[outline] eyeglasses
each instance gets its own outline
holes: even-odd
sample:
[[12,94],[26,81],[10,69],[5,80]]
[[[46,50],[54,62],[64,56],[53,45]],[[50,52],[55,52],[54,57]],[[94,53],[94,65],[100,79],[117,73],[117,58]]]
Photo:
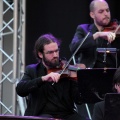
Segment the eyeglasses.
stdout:
[[57,49],[53,51],[48,51],[44,53],[46,54],[50,54],[50,55],[54,53],[54,52],[57,53],[59,52],[59,49]]

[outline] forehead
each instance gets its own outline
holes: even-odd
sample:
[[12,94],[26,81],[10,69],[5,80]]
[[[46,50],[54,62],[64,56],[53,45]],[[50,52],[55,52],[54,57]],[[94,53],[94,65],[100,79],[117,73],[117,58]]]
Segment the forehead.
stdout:
[[94,4],[94,9],[95,11],[98,10],[102,10],[110,8],[109,7],[106,1],[100,0],[98,2],[97,0]]
[[44,47],[44,51],[50,51],[58,49],[58,47],[57,43],[49,43],[51,44],[46,44]]

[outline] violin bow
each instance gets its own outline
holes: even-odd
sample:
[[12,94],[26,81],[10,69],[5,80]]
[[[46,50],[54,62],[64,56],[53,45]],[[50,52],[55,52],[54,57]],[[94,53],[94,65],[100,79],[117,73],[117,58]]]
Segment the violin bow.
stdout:
[[[89,31],[83,39],[81,43],[80,45],[79,43],[79,45],[72,55],[69,60],[66,64],[62,71],[61,70],[60,75],[62,75],[66,69],[73,58],[78,51],[85,41],[89,35],[91,31]],[[51,84],[54,85],[54,83]]]
[[63,74],[63,73],[68,66],[71,61],[80,48],[89,35],[90,33],[90,31],[89,31],[84,38],[81,43],[78,47],[74,52],[65,66],[61,72],[60,75]]
[[120,26],[119,24],[114,32],[116,34],[118,30],[120,27]]

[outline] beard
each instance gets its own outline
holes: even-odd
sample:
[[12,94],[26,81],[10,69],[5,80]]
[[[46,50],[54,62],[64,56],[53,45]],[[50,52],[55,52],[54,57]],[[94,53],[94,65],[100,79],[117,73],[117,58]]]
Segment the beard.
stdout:
[[110,17],[105,17],[107,18],[103,18],[101,21],[97,20],[96,21],[97,25],[101,26],[105,26],[104,27],[108,25],[110,23],[111,19]]
[[57,68],[60,64],[59,58],[57,57],[56,57],[51,60],[46,59],[44,55],[43,56],[43,60],[45,64],[46,65],[50,68]]

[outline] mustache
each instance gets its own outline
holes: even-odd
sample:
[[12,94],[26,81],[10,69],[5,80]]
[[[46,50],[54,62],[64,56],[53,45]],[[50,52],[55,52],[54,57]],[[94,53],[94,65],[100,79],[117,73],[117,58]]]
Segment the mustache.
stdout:
[[51,60],[59,60],[59,57],[55,57]]
[[105,16],[107,17],[103,18],[103,20],[108,19],[110,19],[110,17]]

